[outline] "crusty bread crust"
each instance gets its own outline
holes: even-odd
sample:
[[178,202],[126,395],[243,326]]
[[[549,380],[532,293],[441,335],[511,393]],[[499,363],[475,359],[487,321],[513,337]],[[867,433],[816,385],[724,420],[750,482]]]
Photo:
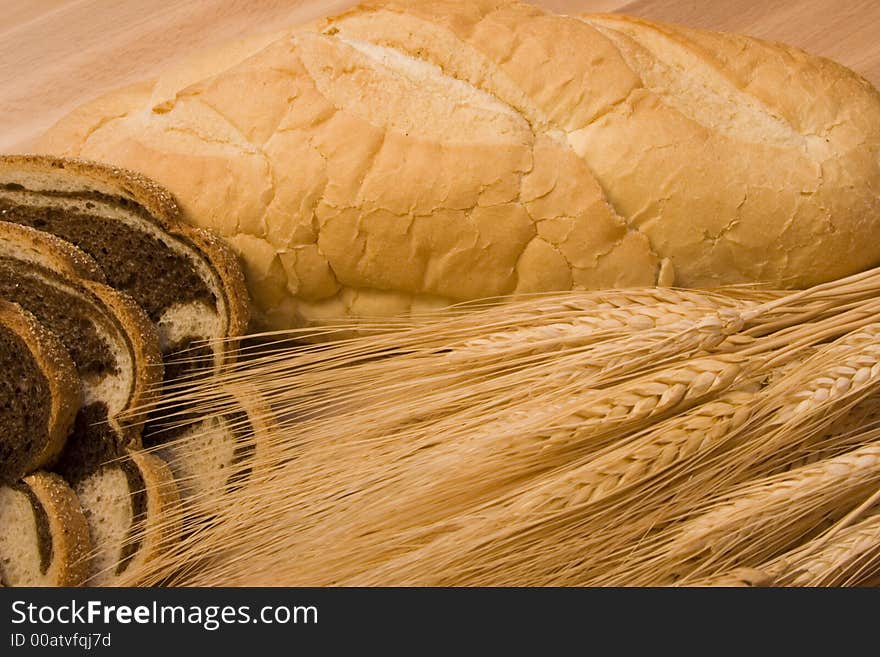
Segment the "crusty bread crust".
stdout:
[[178,489],[172,473],[165,462],[155,454],[131,451],[130,456],[140,470],[146,484],[148,496],[148,518],[142,557],[145,562],[151,560],[172,543],[179,538],[180,532],[179,516],[180,498]]
[[[99,115],[109,120],[122,117],[135,110],[148,101],[156,80],[145,80],[117,89],[105,94],[74,110],[65,117],[64,126],[55,133],[59,142],[71,143],[84,141],[97,126],[94,116]],[[42,149],[41,152],[53,153],[56,149]]]
[[85,279],[102,283],[106,281],[103,272],[94,260],[80,249],[68,242],[48,233],[10,221],[0,221],[0,239],[4,238],[14,242],[19,247],[18,258],[44,266],[65,276],[75,279]]
[[[243,272],[236,255],[226,243],[211,231],[179,224],[171,230],[172,234],[185,236],[207,256],[213,267],[219,274],[226,300],[227,320],[226,336],[231,338],[244,335],[247,331],[251,320],[249,298]],[[237,353],[235,349],[229,349],[226,354],[227,362],[234,359]]]
[[161,385],[163,377],[163,364],[157,328],[142,309],[128,296],[100,283],[83,281],[82,286],[94,295],[112,313],[112,317],[121,325],[122,333],[127,340],[133,359],[134,373],[130,395],[126,410],[135,414],[118,419],[125,429],[134,433],[131,437],[133,441],[139,440],[141,427],[161,394]]
[[81,403],[81,383],[69,355],[57,337],[36,321],[33,316],[16,304],[0,300],[0,323],[20,337],[31,349],[35,359],[48,382],[51,401],[49,420],[46,436],[35,436],[34,440],[41,440],[44,444],[25,468],[25,472],[31,472],[39,468],[52,465],[62,450]]
[[258,476],[266,464],[264,451],[261,445],[265,445],[274,431],[279,428],[277,417],[271,406],[258,387],[245,383],[227,385],[224,390],[235,398],[246,413],[250,422],[253,436],[254,452],[252,460],[254,476]]
[[144,481],[147,497],[147,513],[142,535],[142,546],[121,574],[103,582],[102,585],[121,586],[133,586],[139,583],[137,579],[139,568],[160,554],[179,539],[181,531],[180,496],[173,474],[165,462],[157,455],[140,451],[131,451],[128,456],[138,468]]
[[81,586],[85,581],[89,572],[88,556],[91,548],[88,526],[78,499],[73,491],[62,478],[55,474],[46,472],[36,472],[23,479],[23,483],[29,486],[45,509],[53,542],[53,558],[47,577],[46,586]]
[[746,281],[801,288],[880,263],[880,94],[863,79],[839,65],[782,45],[616,16],[561,17],[531,5],[494,0],[369,2],[335,17],[297,29],[261,47],[230,46],[228,56],[199,57],[137,90],[104,97],[64,119],[36,146],[39,150],[112,162],[141,171],[171,188],[193,222],[219,231],[242,257],[262,328],[279,328],[342,317],[404,313],[460,300],[522,292],[655,284],[705,287]]
[[[96,542],[92,556],[90,573],[86,583],[93,586],[136,586],[143,566],[179,539],[181,522],[179,493],[170,469],[158,456],[131,449],[122,461],[108,464],[78,484],[77,488],[87,520],[91,525],[91,535]],[[124,468],[136,468],[144,487],[133,489]],[[115,490],[113,486],[118,484],[119,476],[128,481],[128,488]],[[135,511],[135,496],[145,498],[142,510]],[[118,504],[128,507],[124,514],[119,514]],[[110,532],[101,523],[111,523]],[[133,554],[125,554],[130,547],[136,550]],[[126,496],[132,501],[126,505]]]

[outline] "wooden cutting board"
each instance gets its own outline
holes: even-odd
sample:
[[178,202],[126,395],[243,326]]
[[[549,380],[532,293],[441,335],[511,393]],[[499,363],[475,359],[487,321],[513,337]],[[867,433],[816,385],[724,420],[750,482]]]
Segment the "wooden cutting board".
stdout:
[[[192,51],[250,34],[271,31],[336,11],[356,3],[351,0],[2,0],[0,35],[0,151],[13,152],[26,150],[27,143],[71,108],[115,87],[147,77]],[[880,85],[880,1],[871,0],[588,0],[532,0],[536,3],[564,13],[617,11],[704,28],[740,32],[764,38],[783,41],[840,61]]]

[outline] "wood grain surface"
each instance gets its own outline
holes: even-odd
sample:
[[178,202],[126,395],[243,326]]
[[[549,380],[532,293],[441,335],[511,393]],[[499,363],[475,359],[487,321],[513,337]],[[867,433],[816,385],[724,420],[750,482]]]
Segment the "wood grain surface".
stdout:
[[[299,22],[307,21],[354,4],[353,0],[2,0],[0,23],[0,152],[26,151],[28,142],[76,105],[114,88],[149,76],[191,52],[249,34],[272,31]],[[874,0],[605,0],[533,0],[537,3],[563,13],[605,12],[616,11],[710,29],[739,32],[789,43],[841,62],[880,86],[880,2]]]

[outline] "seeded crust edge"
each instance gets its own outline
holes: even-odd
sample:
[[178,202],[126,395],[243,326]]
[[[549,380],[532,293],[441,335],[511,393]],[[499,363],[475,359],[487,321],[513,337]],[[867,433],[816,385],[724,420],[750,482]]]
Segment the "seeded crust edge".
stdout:
[[[103,272],[95,260],[75,245],[52,234],[19,223],[7,221],[0,221],[0,239],[9,236],[18,240],[29,242],[36,250],[40,250],[53,258],[53,264],[57,271],[72,278],[79,278],[106,284],[106,279]],[[45,252],[46,247],[51,249],[51,253]]]
[[168,465],[158,455],[136,450],[130,450],[127,456],[137,467],[144,482],[147,499],[147,509],[146,520],[143,530],[143,543],[124,572],[112,578],[108,585],[113,586],[138,586],[137,575],[138,568],[160,555],[162,551],[179,540],[181,532],[180,496],[176,481]]
[[121,324],[134,356],[134,386],[127,409],[137,413],[137,421],[127,421],[123,418],[125,429],[136,430],[138,438],[147,415],[159,400],[164,369],[159,343],[158,329],[138,304],[127,295],[102,284],[83,280],[81,284],[111,310],[115,319]]
[[255,449],[250,462],[252,470],[249,480],[262,470],[265,465],[263,451],[259,446],[277,425],[277,419],[269,403],[263,394],[254,385],[244,383],[233,386],[224,386],[223,391],[237,401],[248,418],[252,435],[249,440]]
[[41,471],[37,471],[22,480],[34,493],[46,511],[53,543],[53,558],[50,573],[55,572],[51,586],[81,586],[88,576],[90,564],[88,557],[91,550],[91,540],[87,521],[83,513],[78,497],[66,482],[57,474]]
[[18,335],[30,348],[41,371],[48,381],[50,391],[51,403],[46,443],[37,455],[27,466],[28,472],[53,464],[63,448],[81,404],[82,399],[81,384],[74,365],[69,355],[57,337],[41,324],[29,313],[17,304],[0,300],[0,323]]
[[234,337],[245,333],[250,321],[250,306],[243,271],[237,257],[228,245],[213,233],[189,225],[177,202],[168,190],[142,174],[126,169],[88,160],[41,155],[0,155],[0,166],[27,167],[33,170],[67,169],[79,175],[118,187],[146,209],[160,228],[169,234],[189,243],[201,253],[219,279],[226,307],[227,337]]
[[156,557],[168,546],[179,540],[181,534],[180,499],[179,489],[169,466],[159,456],[141,451],[131,451],[130,456],[140,470],[146,486],[148,514],[145,530],[145,541],[140,554],[136,556],[136,560],[145,563]]

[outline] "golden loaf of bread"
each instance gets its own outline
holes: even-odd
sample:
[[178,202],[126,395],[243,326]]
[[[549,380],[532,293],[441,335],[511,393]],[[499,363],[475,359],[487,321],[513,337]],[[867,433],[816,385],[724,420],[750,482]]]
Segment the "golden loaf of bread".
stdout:
[[201,55],[155,79],[102,97],[61,120],[39,143],[40,151],[100,160],[138,170],[171,189],[194,222],[220,232],[243,258],[259,319],[265,328],[289,327],[336,318],[412,312],[461,300],[524,292],[659,284],[698,287],[749,281],[799,288],[880,264],[880,94],[868,82],[842,66],[780,44],[615,16],[560,16],[526,4],[498,0],[402,2],[368,3],[335,17]]

